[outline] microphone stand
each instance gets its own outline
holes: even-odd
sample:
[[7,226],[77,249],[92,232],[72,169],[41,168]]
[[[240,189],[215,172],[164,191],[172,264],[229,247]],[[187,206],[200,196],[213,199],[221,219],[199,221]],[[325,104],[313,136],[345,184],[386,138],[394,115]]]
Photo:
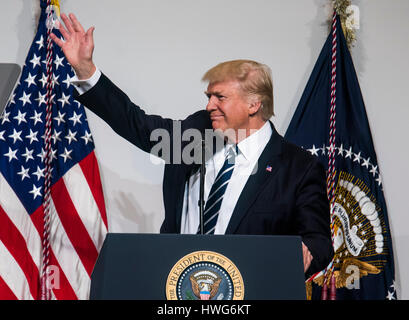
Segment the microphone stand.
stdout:
[[200,234],[204,235],[204,193],[205,173],[205,140],[202,140],[201,148],[202,154],[201,152],[202,159],[201,157],[200,172],[200,183],[199,198],[199,202],[200,222]]

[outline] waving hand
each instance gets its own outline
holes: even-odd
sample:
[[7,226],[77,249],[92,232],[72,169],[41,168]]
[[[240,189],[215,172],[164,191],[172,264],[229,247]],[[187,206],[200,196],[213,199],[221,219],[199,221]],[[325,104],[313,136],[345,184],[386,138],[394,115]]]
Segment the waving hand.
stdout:
[[81,79],[86,79],[92,76],[96,69],[92,59],[94,47],[93,33],[95,28],[93,27],[89,28],[86,32],[74,14],[70,13],[68,18],[65,14],[61,14],[61,18],[65,25],[60,24],[59,29],[64,39],[64,41],[58,38],[55,34],[51,34],[51,37],[56,44],[61,47],[68,61],[74,69],[78,78]]

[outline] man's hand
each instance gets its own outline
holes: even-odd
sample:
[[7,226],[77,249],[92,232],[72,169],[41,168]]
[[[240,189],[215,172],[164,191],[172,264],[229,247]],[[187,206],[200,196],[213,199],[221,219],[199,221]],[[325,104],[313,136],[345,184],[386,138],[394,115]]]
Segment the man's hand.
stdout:
[[307,246],[303,243],[302,244],[303,256],[304,270],[304,274],[307,271],[310,266],[311,262],[313,258],[313,257],[310,252]]
[[92,56],[94,48],[93,32],[95,28],[91,27],[85,32],[82,26],[77,19],[74,14],[70,13],[68,18],[65,14],[61,14],[61,17],[65,25],[59,24],[59,30],[64,38],[64,42],[54,34],[50,34],[52,39],[63,51],[68,61],[74,69],[78,78],[81,80],[90,78],[96,70],[96,68],[92,60]]

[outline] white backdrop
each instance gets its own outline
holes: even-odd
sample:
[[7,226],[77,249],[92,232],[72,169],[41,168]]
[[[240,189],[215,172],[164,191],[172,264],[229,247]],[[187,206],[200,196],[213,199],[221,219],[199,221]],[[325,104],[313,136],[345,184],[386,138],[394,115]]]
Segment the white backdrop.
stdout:
[[[276,115],[272,120],[280,133],[284,134],[327,35],[328,4],[330,0],[241,0],[174,0],[170,1],[162,0],[60,0],[63,12],[75,12],[85,27],[95,26],[95,63],[138,104],[148,112],[172,118],[183,118],[194,111],[205,107],[206,99],[203,93],[205,86],[200,80],[205,71],[221,61],[242,58],[258,60],[270,66],[273,72]],[[383,181],[394,245],[398,295],[405,300],[409,298],[409,257],[407,247],[409,243],[407,193],[409,155],[406,122],[409,118],[409,95],[407,75],[409,71],[409,43],[406,36],[409,31],[409,0],[355,0],[361,11],[361,27],[357,34],[358,41],[352,52],[366,106]],[[116,134],[103,122],[88,110],[88,118],[95,142],[102,177],[110,227],[112,232],[158,232],[163,218],[162,183],[163,166],[151,164],[148,156]],[[14,62],[23,64],[35,32],[39,9],[38,0],[2,0],[0,12],[0,62]]]

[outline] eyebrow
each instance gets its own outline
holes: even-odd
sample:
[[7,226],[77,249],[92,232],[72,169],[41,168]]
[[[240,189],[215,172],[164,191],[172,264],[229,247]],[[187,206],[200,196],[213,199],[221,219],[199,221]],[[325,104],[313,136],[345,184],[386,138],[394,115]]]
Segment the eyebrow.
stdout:
[[213,95],[218,96],[225,96],[225,95],[218,91],[206,91],[208,90],[204,91],[205,95],[209,97],[209,96]]

